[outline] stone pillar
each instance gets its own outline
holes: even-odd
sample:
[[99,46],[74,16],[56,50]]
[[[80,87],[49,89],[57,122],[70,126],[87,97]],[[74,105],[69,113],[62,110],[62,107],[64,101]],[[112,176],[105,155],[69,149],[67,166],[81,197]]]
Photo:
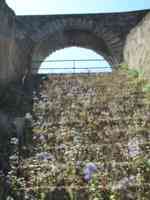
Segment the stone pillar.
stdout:
[[0,40],[0,83],[7,82],[8,76],[8,70],[11,66],[11,56],[13,48],[14,27],[15,15],[13,11],[7,6],[4,0],[0,3]]
[[145,72],[145,76],[150,79],[150,12],[148,12],[148,13],[138,25],[131,30],[127,37],[126,42],[124,49],[124,62],[128,64],[130,68],[137,69],[138,69],[142,68]]
[[17,22],[15,13],[8,7],[4,0],[0,2],[0,56],[0,85],[9,83],[9,82],[18,80],[24,77],[25,73],[26,75],[28,70],[29,72],[30,64],[30,58],[32,46],[32,43],[28,36],[28,34],[24,27],[22,25],[20,26]]

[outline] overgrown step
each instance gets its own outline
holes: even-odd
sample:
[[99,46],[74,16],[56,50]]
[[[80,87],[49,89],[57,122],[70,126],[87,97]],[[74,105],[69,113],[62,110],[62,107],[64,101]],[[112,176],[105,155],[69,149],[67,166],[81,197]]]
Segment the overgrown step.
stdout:
[[[70,195],[76,196],[77,191],[80,191],[78,195],[77,199],[82,199],[82,192],[88,195],[84,199],[96,199],[95,195],[99,195],[99,199],[111,199],[112,195],[117,200],[130,199],[135,199],[139,200],[144,194],[146,199],[149,194],[149,167],[146,163],[150,156],[150,129],[149,105],[145,104],[145,94],[142,90],[142,81],[133,79],[122,72],[114,72],[111,74],[85,76],[49,76],[40,82],[40,86],[38,91],[34,91],[33,98],[33,139],[32,154],[27,158],[22,159],[22,165],[25,189],[29,194],[34,194],[38,200],[40,195],[45,196],[48,192],[53,191],[58,187],[66,188]],[[97,168],[94,179],[88,182],[85,181],[83,172],[87,163],[93,163]],[[91,190],[91,184],[95,184],[95,189]],[[139,190],[139,194],[134,192]]]

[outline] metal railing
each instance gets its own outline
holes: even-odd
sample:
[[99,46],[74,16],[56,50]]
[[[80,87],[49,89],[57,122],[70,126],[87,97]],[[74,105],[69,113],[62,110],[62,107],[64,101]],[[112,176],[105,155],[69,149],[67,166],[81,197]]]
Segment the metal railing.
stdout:
[[[67,60],[63,59],[65,60],[48,60],[44,61],[40,60],[33,60],[32,63],[32,73],[38,73],[36,72],[43,74],[41,73],[50,74],[58,74],[75,73],[94,73],[107,72],[111,72],[111,67],[109,66],[101,66],[101,63],[106,61],[103,59],[81,59],[71,60]],[[40,67],[41,63],[43,65]]]

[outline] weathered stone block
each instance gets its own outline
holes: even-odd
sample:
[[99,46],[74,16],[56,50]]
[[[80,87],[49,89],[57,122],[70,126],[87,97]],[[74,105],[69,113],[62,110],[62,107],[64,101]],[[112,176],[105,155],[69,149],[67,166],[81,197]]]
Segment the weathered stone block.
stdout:
[[145,17],[136,27],[132,29],[127,37],[127,38],[124,50],[124,58],[125,62],[129,65],[130,68],[134,68],[136,69],[143,68],[145,72],[145,76],[149,77],[150,71],[150,11]]

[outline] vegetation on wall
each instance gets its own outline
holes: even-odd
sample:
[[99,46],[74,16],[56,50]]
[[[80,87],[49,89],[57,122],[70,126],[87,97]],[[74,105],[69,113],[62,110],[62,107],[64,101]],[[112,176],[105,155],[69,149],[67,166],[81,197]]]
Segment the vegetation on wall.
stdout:
[[[10,157],[10,165],[11,169],[8,173],[7,177],[7,181],[9,188],[7,199],[24,200],[24,199],[37,200],[55,199],[68,200],[86,199],[93,200],[149,200],[150,192],[150,184],[149,186],[150,175],[150,86],[148,82],[144,77],[144,72],[139,70],[129,70],[127,66],[123,65],[119,70],[109,74],[85,76],[47,76],[43,77],[38,90],[33,92],[33,109],[31,114],[27,113],[26,118],[32,125],[32,136],[27,138],[33,144],[27,147],[27,143],[19,147],[20,141],[15,137],[10,139],[12,150],[12,154]],[[0,181],[4,181],[2,175]],[[2,193],[0,188],[0,195]]]

